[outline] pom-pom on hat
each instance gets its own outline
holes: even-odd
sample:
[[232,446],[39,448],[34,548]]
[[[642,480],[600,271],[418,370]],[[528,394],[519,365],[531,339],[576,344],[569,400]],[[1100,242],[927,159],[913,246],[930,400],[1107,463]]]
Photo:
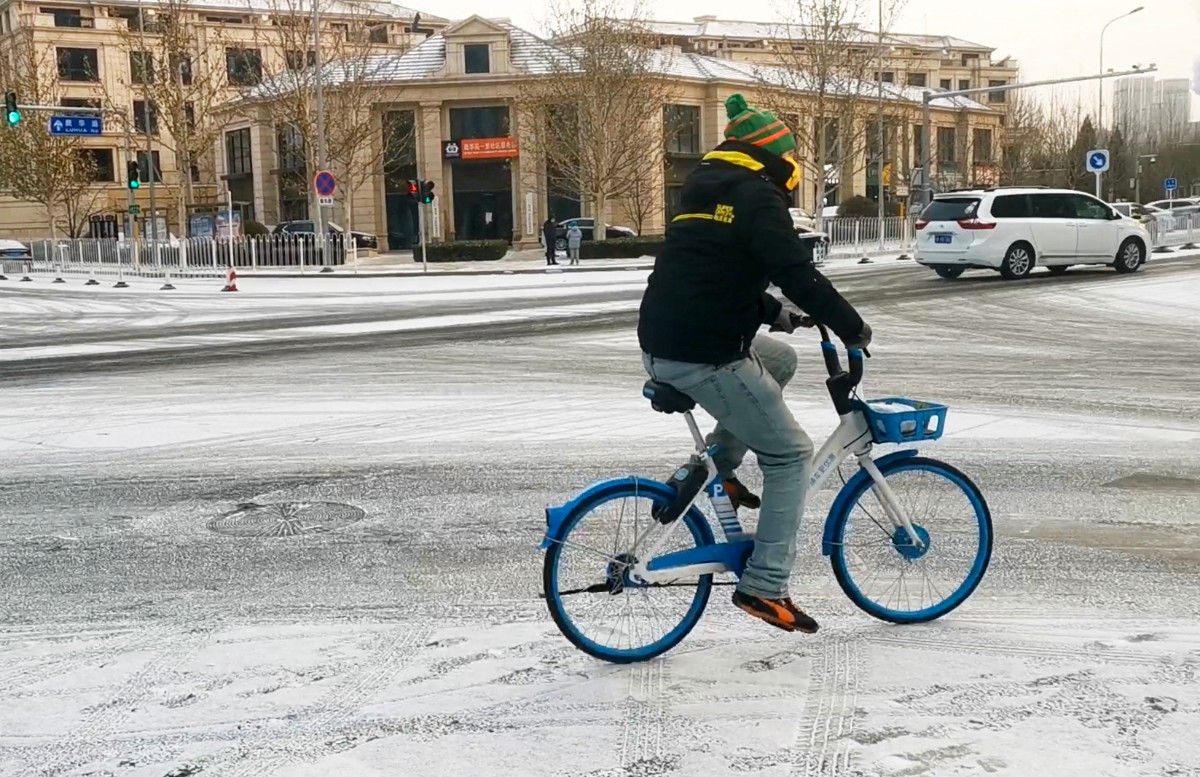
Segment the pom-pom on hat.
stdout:
[[726,111],[729,121],[724,133],[726,139],[746,142],[776,154],[781,155],[797,148],[796,140],[791,130],[774,114],[768,110],[751,108],[741,93],[735,93],[725,100]]

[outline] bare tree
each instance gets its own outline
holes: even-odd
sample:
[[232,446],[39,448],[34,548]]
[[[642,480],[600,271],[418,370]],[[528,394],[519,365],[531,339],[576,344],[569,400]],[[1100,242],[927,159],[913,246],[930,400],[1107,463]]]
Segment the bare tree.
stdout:
[[[0,190],[19,200],[36,203],[44,208],[53,238],[57,238],[60,227],[69,237],[80,237],[90,216],[97,210],[97,201],[103,190],[96,185],[97,159],[79,137],[51,135],[44,114],[25,115],[19,125],[0,130]],[[15,33],[9,42],[8,57],[0,57],[0,83],[17,93],[21,103],[57,105],[62,97],[54,46],[34,42],[28,33]]]
[[[780,10],[785,22],[779,26],[774,63],[757,68],[757,78],[766,101],[779,113],[812,118],[792,128],[797,137],[798,155],[808,168],[806,178],[819,182],[815,198],[819,210],[827,188],[862,169],[869,162],[866,152],[868,136],[861,128],[878,120],[879,64],[883,52],[878,33],[867,30],[878,2],[863,0],[790,0]],[[900,7],[902,0],[884,0],[883,19],[874,21],[874,26],[883,25],[885,34]],[[896,96],[890,88],[886,96]]]
[[[336,20],[322,32],[321,46],[326,162],[338,179],[347,229],[354,228],[353,193],[377,174],[390,150],[413,143],[415,126],[413,122],[379,121],[373,107],[390,100],[386,75],[391,62],[404,51],[390,45],[387,55],[376,53],[379,44],[389,42],[387,26],[364,5],[338,5]],[[256,45],[263,58],[263,82],[247,93],[238,110],[274,126],[282,186],[298,199],[309,190],[308,180],[318,168],[319,134],[315,102],[312,3],[308,0],[275,0],[271,27],[256,34]],[[406,34],[394,43],[408,44],[416,38]],[[310,216],[316,207],[310,196]],[[329,20],[333,8],[325,10]]]
[[604,240],[608,205],[617,200],[640,223],[649,217],[665,164],[663,107],[674,99],[675,90],[665,75],[670,53],[657,49],[644,25],[644,7],[634,0],[632,7],[621,0],[560,0],[553,5],[547,26],[558,47],[541,63],[545,69],[541,76],[522,79],[517,100],[537,124],[531,151],[545,160],[549,189],[580,195],[589,205],[598,225],[593,239]]
[[122,121],[135,125],[125,128],[136,135],[144,134],[138,127],[150,126],[160,150],[175,154],[178,179],[163,178],[157,171],[144,170],[143,175],[160,175],[158,180],[176,202],[176,218],[182,234],[187,230],[188,205],[196,204],[196,184],[201,163],[212,151],[222,132],[217,111],[230,97],[225,71],[218,58],[208,55],[209,50],[223,51],[225,38],[218,27],[207,31],[202,50],[192,18],[195,11],[191,0],[158,0],[154,8],[129,18],[129,26],[120,30],[121,48],[129,67],[120,78],[124,94],[132,94],[143,102],[142,116],[121,113]]

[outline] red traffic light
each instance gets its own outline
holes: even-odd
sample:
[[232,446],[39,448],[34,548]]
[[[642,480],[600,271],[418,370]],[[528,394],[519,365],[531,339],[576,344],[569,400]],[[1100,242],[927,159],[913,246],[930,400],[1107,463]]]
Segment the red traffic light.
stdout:
[[408,196],[415,199],[418,195],[419,187],[417,181],[413,180],[407,180],[407,192]]

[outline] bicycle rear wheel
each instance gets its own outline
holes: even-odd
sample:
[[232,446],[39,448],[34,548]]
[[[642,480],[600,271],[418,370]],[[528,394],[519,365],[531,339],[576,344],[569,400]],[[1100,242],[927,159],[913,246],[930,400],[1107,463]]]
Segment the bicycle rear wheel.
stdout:
[[[649,660],[673,648],[695,627],[704,611],[712,588],[712,574],[676,581],[668,585],[649,585],[631,580],[630,569],[668,527],[658,524],[651,514],[653,506],[670,504],[670,495],[653,484],[624,483],[599,493],[574,511],[564,521],[545,554],[543,576],[544,592],[551,615],[565,637],[581,650],[597,658],[619,664]],[[661,554],[714,543],[711,531],[702,514],[693,508],[679,519],[685,526],[676,528]],[[633,540],[650,527],[656,527],[636,548]]]
[[[905,529],[894,527],[873,487],[870,477],[852,485],[841,514],[834,516],[832,567],[839,585],[855,605],[875,618],[901,624],[926,622],[940,618],[957,608],[972,594],[982,580],[991,558],[993,534],[989,508],[980,490],[965,474],[948,464],[929,458],[911,457],[880,465],[880,469],[923,544],[921,548],[911,541]],[[942,520],[943,511],[952,516]]]

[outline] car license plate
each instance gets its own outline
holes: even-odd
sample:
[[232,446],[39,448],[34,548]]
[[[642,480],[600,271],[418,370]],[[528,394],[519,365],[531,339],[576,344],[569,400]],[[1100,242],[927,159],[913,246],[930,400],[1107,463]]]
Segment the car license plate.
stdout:
[[935,236],[935,244],[948,244],[952,243],[952,235],[946,234],[939,234]]

